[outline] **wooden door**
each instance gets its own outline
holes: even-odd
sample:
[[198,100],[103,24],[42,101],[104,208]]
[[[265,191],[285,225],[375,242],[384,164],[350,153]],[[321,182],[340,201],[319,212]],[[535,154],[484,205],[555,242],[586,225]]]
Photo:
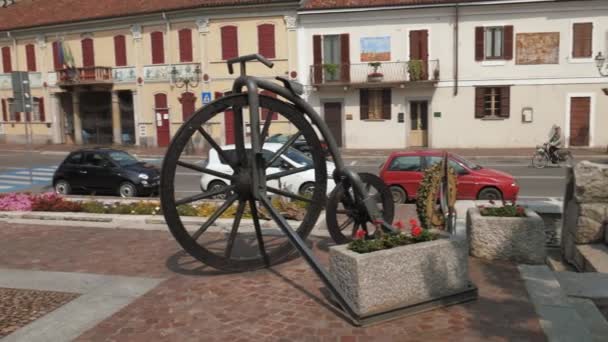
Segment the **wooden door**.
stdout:
[[570,116],[570,131],[569,146],[589,146],[590,115],[590,111],[591,101],[590,97],[571,97]]
[[428,101],[414,101],[410,103],[410,133],[408,136],[408,145],[414,147],[426,147],[428,144]]
[[331,133],[336,141],[338,147],[342,147],[342,104],[338,102],[328,102],[324,104],[324,117],[325,121],[328,126]]
[[[410,76],[410,80],[416,81],[417,80],[428,80],[428,30],[415,30],[410,32],[409,41],[410,39],[410,64],[409,68]],[[415,63],[419,63],[421,67],[421,71],[414,71],[419,69]]]
[[157,131],[157,143],[159,147],[163,147],[168,146],[170,138],[170,134],[169,127],[170,127],[168,106],[167,103],[167,96],[164,94],[157,94],[153,97],[155,98],[155,119]]

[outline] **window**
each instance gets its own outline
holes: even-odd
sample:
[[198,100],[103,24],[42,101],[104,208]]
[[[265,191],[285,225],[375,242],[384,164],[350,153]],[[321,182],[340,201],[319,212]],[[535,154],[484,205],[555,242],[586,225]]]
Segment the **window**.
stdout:
[[6,99],[2,99],[1,101],[2,111],[2,119],[4,122],[8,121],[9,116],[8,115],[8,111]]
[[257,27],[258,32],[258,52],[263,56],[267,58],[276,58],[275,47],[275,26],[272,24],[262,24]]
[[342,34],[338,35],[313,35],[313,67],[314,83],[319,84],[325,82],[339,81],[347,83],[350,82],[350,43],[349,34]]
[[102,154],[98,153],[87,153],[85,159],[85,165],[90,166],[94,166],[99,167],[103,166],[105,161],[106,161],[105,157]]
[[125,37],[124,35],[118,35],[114,37],[115,62],[115,66],[126,66],[127,64],[126,46]]
[[418,156],[401,156],[393,159],[388,169],[390,171],[421,171],[421,158]]
[[178,31],[180,60],[180,62],[193,62],[192,34],[192,30],[186,28]]
[[593,31],[593,23],[575,23],[572,28],[573,30],[572,34],[573,38],[573,45],[572,58],[588,58],[592,57],[593,51],[592,41]]
[[340,64],[341,56],[340,35],[324,35],[323,38],[323,54],[324,76],[325,81],[336,81],[340,80],[340,70],[336,66]]
[[477,87],[475,97],[475,118],[508,118],[510,113],[510,87]]
[[52,45],[53,53],[53,58],[54,70],[59,70],[63,68],[60,56],[61,54],[61,46],[59,41],[55,41]]
[[222,26],[221,29],[222,58],[224,60],[234,58],[238,56],[238,47],[237,26]]
[[79,164],[81,163],[83,158],[83,154],[81,153],[75,153],[71,155],[70,155],[66,161],[69,164]]
[[[450,159],[448,159],[448,163],[449,167],[453,168],[456,173],[456,174],[460,175],[468,173],[464,167],[454,160]],[[434,165],[443,161],[443,157],[436,156],[432,156],[430,157],[426,157],[426,168],[429,168]]]
[[11,121],[15,121],[19,122],[20,120],[20,113],[16,112],[14,112],[14,100],[13,98],[9,98],[8,100],[7,98],[7,104],[9,116],[9,120]]
[[391,120],[391,88],[386,88],[384,89],[360,89],[360,116],[361,120]]
[[513,26],[494,26],[492,27],[476,27],[475,34],[475,58],[477,61],[490,60],[511,60],[513,57]]
[[33,72],[37,71],[36,64],[35,46],[32,44],[28,44],[25,46],[26,56],[27,71]]
[[6,73],[11,73],[12,71],[11,54],[10,47],[6,46],[1,49],[2,54],[3,72]]
[[164,48],[163,33],[158,31],[150,33],[151,40],[152,60],[152,64],[164,64]]
[[81,41],[82,53],[83,67],[92,67],[95,65],[94,56],[94,49],[93,40],[90,38],[86,38]]
[[45,120],[44,98],[40,97],[41,98],[34,98],[33,105],[32,120],[38,122],[44,122]]

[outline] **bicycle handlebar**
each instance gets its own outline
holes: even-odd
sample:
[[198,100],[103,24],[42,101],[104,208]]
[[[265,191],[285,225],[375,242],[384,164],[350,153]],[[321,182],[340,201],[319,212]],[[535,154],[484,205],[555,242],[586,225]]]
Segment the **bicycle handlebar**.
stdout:
[[245,74],[245,64],[249,61],[256,60],[260,62],[270,68],[273,68],[274,63],[270,61],[261,55],[256,53],[257,54],[252,54],[238,57],[230,59],[227,62],[229,74],[234,74],[233,63],[241,63],[241,74]]

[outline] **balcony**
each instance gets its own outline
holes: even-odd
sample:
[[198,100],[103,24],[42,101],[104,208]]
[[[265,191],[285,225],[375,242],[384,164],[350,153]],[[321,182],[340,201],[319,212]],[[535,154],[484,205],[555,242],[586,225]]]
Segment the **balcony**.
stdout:
[[61,87],[65,87],[85,85],[92,85],[107,84],[111,85],[113,83],[112,72],[112,67],[104,67],[94,66],[92,67],[83,67],[67,69],[62,69],[57,71],[57,84]]
[[426,61],[418,60],[413,60],[402,62],[382,62],[339,64],[323,64],[311,65],[310,69],[311,79],[311,84],[316,87],[332,86],[374,87],[376,86],[381,87],[403,85],[407,83],[414,82],[418,84],[435,84],[439,79],[439,60],[433,60]]

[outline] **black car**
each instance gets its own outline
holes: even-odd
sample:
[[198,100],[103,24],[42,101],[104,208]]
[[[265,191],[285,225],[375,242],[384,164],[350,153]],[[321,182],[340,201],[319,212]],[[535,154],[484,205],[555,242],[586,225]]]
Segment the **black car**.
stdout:
[[60,194],[69,194],[74,192],[105,193],[117,194],[123,197],[143,196],[158,193],[160,180],[160,172],[158,168],[140,161],[125,151],[105,148],[95,148],[93,149],[83,149],[71,152],[55,171],[53,178],[53,185],[56,192]]

